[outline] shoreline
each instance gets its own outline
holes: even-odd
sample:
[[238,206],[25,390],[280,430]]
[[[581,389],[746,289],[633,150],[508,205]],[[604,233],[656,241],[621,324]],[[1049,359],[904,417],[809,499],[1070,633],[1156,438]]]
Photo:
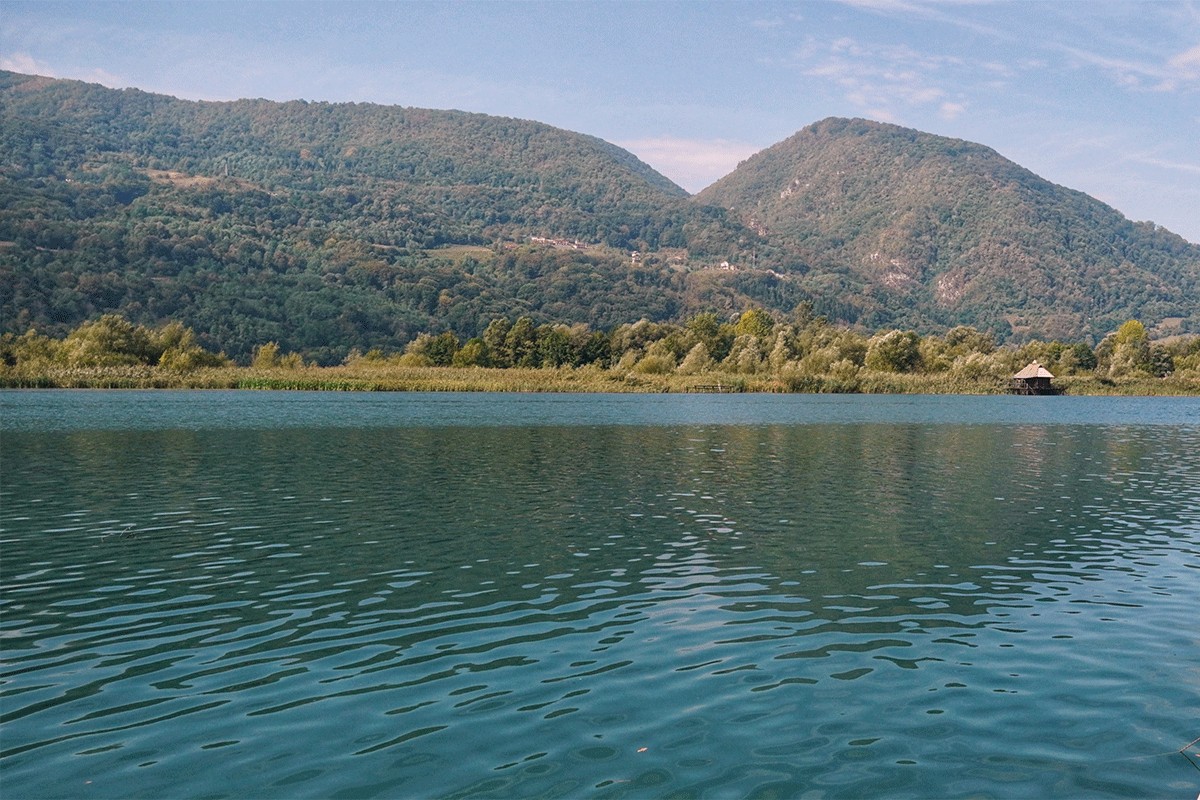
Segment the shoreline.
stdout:
[[[680,393],[703,394],[743,393],[832,394],[922,394],[1009,395],[1009,381],[993,377],[967,378],[946,373],[896,373],[868,372],[849,382],[822,375],[741,374],[709,372],[692,375],[639,373],[595,368],[502,369],[475,367],[373,367],[336,366],[289,368],[220,367],[180,372],[151,367],[120,367],[54,370],[25,374],[0,369],[0,389],[141,389],[282,391],[417,392],[584,393]],[[1083,375],[1055,379],[1056,394],[1068,396],[1200,396],[1200,378],[1170,376],[1165,378],[1143,377],[1112,379]]]

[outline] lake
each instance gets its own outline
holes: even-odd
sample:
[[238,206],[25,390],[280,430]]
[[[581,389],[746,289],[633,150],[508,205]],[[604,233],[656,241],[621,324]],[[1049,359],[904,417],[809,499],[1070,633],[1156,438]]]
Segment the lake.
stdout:
[[1181,398],[400,394],[0,391],[0,786],[8,798],[564,797],[1196,797],[1199,785],[1200,665],[1200,400]]

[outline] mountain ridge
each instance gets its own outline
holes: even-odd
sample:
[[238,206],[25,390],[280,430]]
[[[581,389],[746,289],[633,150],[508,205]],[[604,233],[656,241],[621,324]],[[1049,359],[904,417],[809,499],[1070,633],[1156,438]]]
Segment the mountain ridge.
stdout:
[[[1106,308],[1103,297],[1140,286],[1147,302],[1193,307],[1200,288],[1200,247],[1151,223],[1135,223],[1095,198],[1044,179],[986,146],[869,120],[827,118],[756,154],[696,196],[698,201],[721,206],[763,235],[789,248],[800,259],[816,267],[843,266],[868,294],[885,298],[922,297],[947,322],[979,322],[956,312],[1005,292],[1022,292],[1021,306],[1055,333],[1099,333],[1087,325],[1090,317],[1136,316],[1135,304]],[[1179,254],[1184,263],[1160,266],[1163,254]]]
[[263,100],[191,101],[132,90],[0,71],[0,325],[17,334],[32,326],[57,334],[108,311],[151,325],[180,317],[209,345],[239,355],[268,340],[329,362],[352,348],[398,348],[422,330],[475,335],[495,316],[531,315],[534,319],[605,327],[638,319],[677,320],[707,309],[729,314],[754,304],[787,315],[798,303],[845,324],[869,330],[903,326],[928,332],[967,323],[1005,338],[1098,338],[1132,316],[1170,332],[1200,331],[1200,248],[1154,226],[1131,222],[1095,199],[1045,181],[985,146],[865,120],[825,119],[742,162],[734,171],[693,197],[629,152],[600,139],[535,122],[466,112],[369,104]]

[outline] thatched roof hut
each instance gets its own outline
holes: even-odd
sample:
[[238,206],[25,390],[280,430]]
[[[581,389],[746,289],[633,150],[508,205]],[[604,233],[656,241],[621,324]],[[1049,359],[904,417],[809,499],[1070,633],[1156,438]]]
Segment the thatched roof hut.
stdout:
[[1055,393],[1052,384],[1053,374],[1038,362],[1033,361],[1013,376],[1012,381],[1012,389],[1015,393],[1037,395]]

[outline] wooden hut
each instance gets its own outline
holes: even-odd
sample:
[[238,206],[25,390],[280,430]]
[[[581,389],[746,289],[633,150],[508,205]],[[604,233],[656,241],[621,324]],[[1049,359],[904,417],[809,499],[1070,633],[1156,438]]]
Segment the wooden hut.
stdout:
[[1047,395],[1056,393],[1051,382],[1054,376],[1037,361],[1033,361],[1013,376],[1012,381],[1012,391],[1017,394],[1030,395]]

